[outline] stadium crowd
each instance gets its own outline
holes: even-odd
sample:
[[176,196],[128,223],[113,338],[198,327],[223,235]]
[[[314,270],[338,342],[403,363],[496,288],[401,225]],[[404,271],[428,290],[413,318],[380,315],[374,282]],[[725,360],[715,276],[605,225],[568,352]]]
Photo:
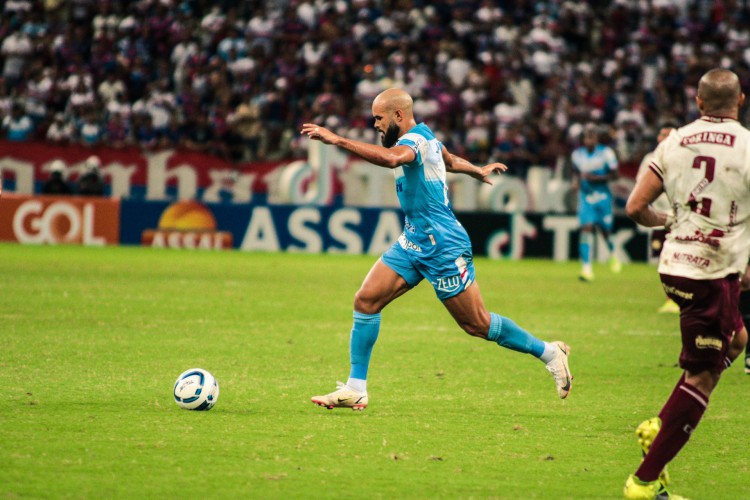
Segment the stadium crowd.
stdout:
[[503,161],[519,176],[532,164],[560,168],[577,141],[584,122],[594,121],[605,127],[622,164],[636,164],[655,144],[655,136],[662,121],[684,122],[699,116],[693,100],[699,75],[714,66],[730,68],[739,74],[744,88],[750,88],[750,6],[735,0],[498,1],[488,0],[210,0],[4,0],[0,25],[0,113],[6,140],[44,139],[58,143],[136,145],[144,149],[183,147],[216,154],[235,162],[304,156],[306,138],[298,134],[301,123],[321,120],[336,132],[365,141],[376,141],[369,109],[374,96],[388,87],[402,87],[415,97],[416,119],[430,123],[451,151],[481,162]]

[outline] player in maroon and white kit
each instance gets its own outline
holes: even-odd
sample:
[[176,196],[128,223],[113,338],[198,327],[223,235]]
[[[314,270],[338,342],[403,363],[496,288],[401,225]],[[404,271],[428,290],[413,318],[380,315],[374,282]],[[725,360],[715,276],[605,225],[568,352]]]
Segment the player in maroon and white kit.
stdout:
[[[701,77],[696,98],[701,118],[672,132],[657,148],[648,171],[638,182],[627,203],[626,212],[635,222],[648,227],[665,226],[669,231],[660,258],[658,269],[665,292],[680,306],[680,323],[682,346],[679,362],[684,372],[659,415],[642,423],[636,431],[645,456],[638,470],[627,479],[624,490],[625,498],[672,498],[666,491],[666,465],[686,443],[701,419],[723,370],[743,351],[748,336],[738,309],[741,276],[746,272],[750,248],[750,131],[738,123],[738,115],[745,98],[736,73],[723,69],[713,69]],[[657,211],[650,205],[662,192],[666,192],[674,213]]]

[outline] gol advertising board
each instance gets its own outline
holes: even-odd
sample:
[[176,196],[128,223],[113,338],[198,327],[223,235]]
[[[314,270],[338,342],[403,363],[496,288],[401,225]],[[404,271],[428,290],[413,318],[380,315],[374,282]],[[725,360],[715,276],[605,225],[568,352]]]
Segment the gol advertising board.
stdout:
[[36,244],[80,244],[93,246],[116,245],[120,240],[120,201],[115,199],[98,198],[14,195],[4,194],[0,199],[0,241],[5,241]]

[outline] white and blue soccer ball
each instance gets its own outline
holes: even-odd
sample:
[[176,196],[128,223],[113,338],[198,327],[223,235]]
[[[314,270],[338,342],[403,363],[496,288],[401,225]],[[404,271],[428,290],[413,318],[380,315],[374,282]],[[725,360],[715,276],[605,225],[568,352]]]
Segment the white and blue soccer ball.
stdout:
[[177,379],[174,386],[174,398],[177,405],[183,409],[201,411],[209,411],[216,403],[219,396],[219,385],[214,376],[206,370],[199,368],[195,368],[184,371]]

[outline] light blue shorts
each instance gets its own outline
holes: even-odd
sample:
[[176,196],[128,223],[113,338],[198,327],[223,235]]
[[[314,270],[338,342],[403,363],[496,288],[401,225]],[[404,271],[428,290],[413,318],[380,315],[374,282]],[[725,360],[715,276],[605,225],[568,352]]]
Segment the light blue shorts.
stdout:
[[612,232],[613,222],[612,197],[604,193],[596,192],[590,195],[579,197],[578,212],[579,222],[581,226],[590,224],[598,226],[602,228],[608,232]]
[[403,235],[382,256],[382,261],[403,278],[409,286],[414,287],[423,279],[427,279],[432,285],[438,298],[442,301],[457,295],[470,286],[475,281],[475,271],[471,246],[451,246],[440,251],[436,248],[431,248],[429,255],[425,255],[417,245],[410,244]]

